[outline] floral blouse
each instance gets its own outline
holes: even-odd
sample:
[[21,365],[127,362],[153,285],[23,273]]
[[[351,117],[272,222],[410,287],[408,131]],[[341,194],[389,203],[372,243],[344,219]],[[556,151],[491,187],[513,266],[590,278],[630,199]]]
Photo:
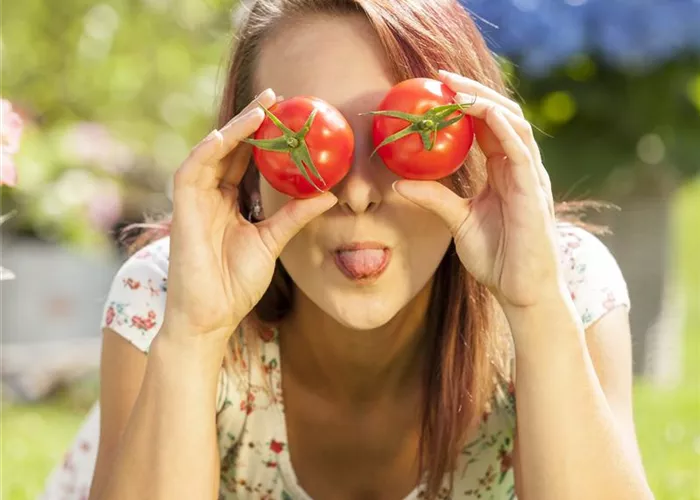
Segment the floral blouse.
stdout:
[[[288,448],[281,383],[280,356],[277,331],[262,331],[260,349],[244,349],[242,375],[229,375],[223,368],[220,374],[216,408],[219,450],[221,465],[219,499],[282,500],[312,500],[296,479]],[[160,327],[166,301],[169,242],[167,237],[149,245],[129,258],[117,273],[105,302],[102,326],[112,328],[145,354]],[[515,498],[512,458],[516,411],[513,383],[495,396],[490,411],[484,414],[478,433],[462,450],[454,476],[451,499],[507,500]],[[613,256],[598,238],[578,227],[563,223],[558,226],[560,258],[572,298],[586,328],[614,308],[630,306],[625,280]],[[88,415],[72,446],[48,479],[44,496],[45,500],[87,499],[99,435],[99,406],[97,402]],[[419,484],[404,500],[424,499],[424,488]],[[448,498],[447,476],[441,498]]]

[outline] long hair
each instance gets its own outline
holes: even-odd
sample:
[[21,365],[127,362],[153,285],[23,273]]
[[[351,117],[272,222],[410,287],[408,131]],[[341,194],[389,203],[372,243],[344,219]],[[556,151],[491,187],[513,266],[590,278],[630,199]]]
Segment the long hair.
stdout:
[[[512,345],[493,296],[464,269],[451,245],[436,271],[427,320],[430,332],[428,359],[423,383],[422,424],[418,456],[420,476],[426,478],[427,498],[436,498],[446,474],[452,475],[458,457],[470,432],[477,427],[499,384],[508,380]],[[262,44],[282,22],[313,14],[342,15],[357,14],[365,17],[376,33],[385,51],[396,81],[414,77],[435,77],[439,68],[465,75],[505,95],[509,94],[497,61],[490,51],[469,14],[454,0],[258,0],[251,4],[235,38],[217,125],[223,126],[253,99],[253,78]],[[271,285],[251,314],[251,321],[274,323],[282,320],[294,304],[292,280],[278,261]],[[485,183],[485,157],[474,147],[464,166],[452,176],[453,189],[461,196],[473,196]],[[239,203],[242,214],[249,214],[252,205],[250,196],[257,190],[259,173],[251,163],[240,186]],[[167,234],[169,223],[167,218],[137,238],[132,250]],[[237,352],[234,339],[231,352]]]

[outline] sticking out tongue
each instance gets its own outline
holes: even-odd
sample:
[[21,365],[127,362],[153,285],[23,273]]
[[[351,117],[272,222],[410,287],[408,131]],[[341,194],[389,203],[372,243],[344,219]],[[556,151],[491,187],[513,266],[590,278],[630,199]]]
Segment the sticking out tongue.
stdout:
[[361,249],[359,250],[345,250],[336,252],[336,261],[341,270],[351,279],[361,279],[373,276],[379,274],[383,269],[388,261],[385,249]]

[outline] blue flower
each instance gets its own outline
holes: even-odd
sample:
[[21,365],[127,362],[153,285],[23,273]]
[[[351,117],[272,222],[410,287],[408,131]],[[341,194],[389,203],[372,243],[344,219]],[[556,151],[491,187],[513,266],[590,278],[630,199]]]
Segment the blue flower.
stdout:
[[494,52],[517,60],[523,70],[535,74],[542,74],[565,62],[573,56],[583,53],[593,54],[616,66],[649,67],[662,63],[684,52],[700,52],[700,0],[460,0],[472,14]]

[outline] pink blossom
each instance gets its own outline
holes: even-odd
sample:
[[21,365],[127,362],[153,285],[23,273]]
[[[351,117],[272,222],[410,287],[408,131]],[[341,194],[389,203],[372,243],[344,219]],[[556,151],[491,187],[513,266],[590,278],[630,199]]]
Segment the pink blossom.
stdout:
[[113,181],[102,181],[98,186],[88,203],[88,215],[90,220],[94,226],[101,230],[108,230],[119,221],[123,208],[122,196],[119,188]]
[[17,113],[13,111],[12,104],[5,99],[0,99],[0,108],[2,124],[0,134],[2,151],[11,154],[15,154],[18,150],[23,127],[23,122],[21,118]]
[[0,185],[16,186],[17,181],[17,175],[14,163],[12,156],[4,151],[0,152]]
[[15,186],[17,181],[17,175],[12,155],[16,153],[19,149],[19,144],[23,127],[23,122],[20,116],[14,111],[10,102],[4,99],[0,99],[0,185]]
[[66,133],[62,140],[61,146],[65,155],[84,165],[93,165],[111,173],[120,173],[128,170],[134,161],[134,153],[123,143],[117,140],[111,133],[108,128],[101,124],[90,122],[79,122],[71,127]]

